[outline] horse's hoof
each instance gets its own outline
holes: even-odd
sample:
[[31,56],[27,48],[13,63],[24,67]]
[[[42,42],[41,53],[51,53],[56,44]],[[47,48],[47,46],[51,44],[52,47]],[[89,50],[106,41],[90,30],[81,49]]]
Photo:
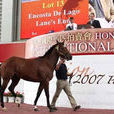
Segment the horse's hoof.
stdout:
[[34,111],[39,111],[39,109],[38,108],[34,108]]
[[32,109],[35,111],[39,111],[39,109],[35,107],[35,108]]
[[5,107],[1,109],[3,110],[1,111],[7,111],[7,108]]
[[17,104],[18,107],[20,107],[20,104]]

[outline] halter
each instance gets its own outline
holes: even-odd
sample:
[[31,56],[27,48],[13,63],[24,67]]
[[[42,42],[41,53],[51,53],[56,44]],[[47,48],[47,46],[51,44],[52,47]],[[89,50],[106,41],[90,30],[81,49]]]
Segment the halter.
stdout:
[[61,56],[65,56],[65,54],[59,51],[59,46],[58,44],[55,48]]

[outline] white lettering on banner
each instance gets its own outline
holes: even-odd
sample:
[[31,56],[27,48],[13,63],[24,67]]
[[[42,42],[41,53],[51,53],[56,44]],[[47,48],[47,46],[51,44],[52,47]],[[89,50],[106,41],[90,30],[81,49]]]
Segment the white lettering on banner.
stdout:
[[95,39],[105,40],[110,39],[114,39],[114,32],[101,32],[103,33],[99,32],[96,32],[95,35]]
[[41,14],[31,14],[33,13],[28,14],[28,19],[33,19],[45,17],[51,17],[51,13],[46,13],[48,12]]
[[58,22],[56,23],[61,24],[65,24],[69,22],[69,19],[64,19],[58,18]]
[[98,51],[96,52],[105,51],[103,52],[107,51],[111,51],[114,49],[111,49],[111,43],[109,42],[103,43],[105,42],[98,42],[100,43],[94,42],[82,42],[80,43],[65,43],[65,45],[68,49],[69,51],[73,53],[82,52],[90,52],[91,51],[95,52]]
[[36,21],[36,26],[40,26],[51,25],[51,22],[53,22],[53,20],[48,21],[40,22]]
[[80,13],[80,10],[70,10],[68,11],[64,10],[63,13],[65,15],[75,15]]
[[[51,13],[45,12],[46,13],[37,14],[29,13],[28,16],[29,21],[30,20],[37,19],[35,22],[36,27],[41,26],[53,25],[58,24],[67,24],[69,21],[68,17],[67,19],[58,18],[57,20],[55,19],[51,20],[53,19],[46,21],[47,20],[43,21],[39,20],[39,18],[47,17],[51,17],[53,14],[54,17],[59,16],[59,17],[63,15],[72,15],[73,16],[80,13],[80,10],[73,10],[65,11],[67,10],[59,11],[55,10]],[[43,3],[43,7],[45,8],[49,8],[54,6],[54,3],[51,3],[46,6],[45,7],[45,3]],[[57,1],[57,5],[59,2],[60,1]],[[34,35],[33,33],[32,35]]]
[[57,11],[53,11],[53,16],[60,16],[61,14],[61,12],[60,12],[56,10]]

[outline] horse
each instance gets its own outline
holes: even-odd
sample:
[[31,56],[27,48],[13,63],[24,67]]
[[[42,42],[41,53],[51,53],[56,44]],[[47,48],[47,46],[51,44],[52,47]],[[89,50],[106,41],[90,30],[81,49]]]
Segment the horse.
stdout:
[[27,81],[38,82],[40,83],[35,100],[34,101],[34,110],[37,111],[38,109],[38,107],[36,106],[38,99],[39,98],[42,91],[44,89],[47,100],[47,106],[51,112],[52,107],[51,109],[49,98],[49,81],[52,79],[54,70],[58,61],[59,57],[61,57],[67,60],[71,60],[72,58],[72,56],[66,47],[64,47],[64,42],[60,42],[56,41],[58,42],[54,45],[42,56],[30,59],[27,59],[19,57],[13,56],[9,58],[3,63],[2,62],[1,68],[0,79],[2,76],[3,80],[3,84],[1,86],[0,84],[1,102],[1,106],[3,110],[7,108],[4,106],[3,95],[4,92],[11,78],[12,82],[8,89],[14,96],[15,98],[16,96],[14,89],[18,83],[20,79],[23,79]]

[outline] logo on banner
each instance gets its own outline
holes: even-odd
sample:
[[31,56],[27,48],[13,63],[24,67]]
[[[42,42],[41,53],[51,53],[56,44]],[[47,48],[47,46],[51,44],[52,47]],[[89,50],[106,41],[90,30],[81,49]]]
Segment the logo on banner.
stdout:
[[72,82],[74,84],[78,84],[76,83],[81,84],[103,84],[101,83],[110,84],[114,84],[114,75],[107,75],[102,73],[100,74],[96,74],[94,70],[93,70],[89,67],[83,67],[83,68],[80,66],[75,67],[72,71],[73,73],[73,77],[72,78],[74,79],[71,79],[70,84]]

